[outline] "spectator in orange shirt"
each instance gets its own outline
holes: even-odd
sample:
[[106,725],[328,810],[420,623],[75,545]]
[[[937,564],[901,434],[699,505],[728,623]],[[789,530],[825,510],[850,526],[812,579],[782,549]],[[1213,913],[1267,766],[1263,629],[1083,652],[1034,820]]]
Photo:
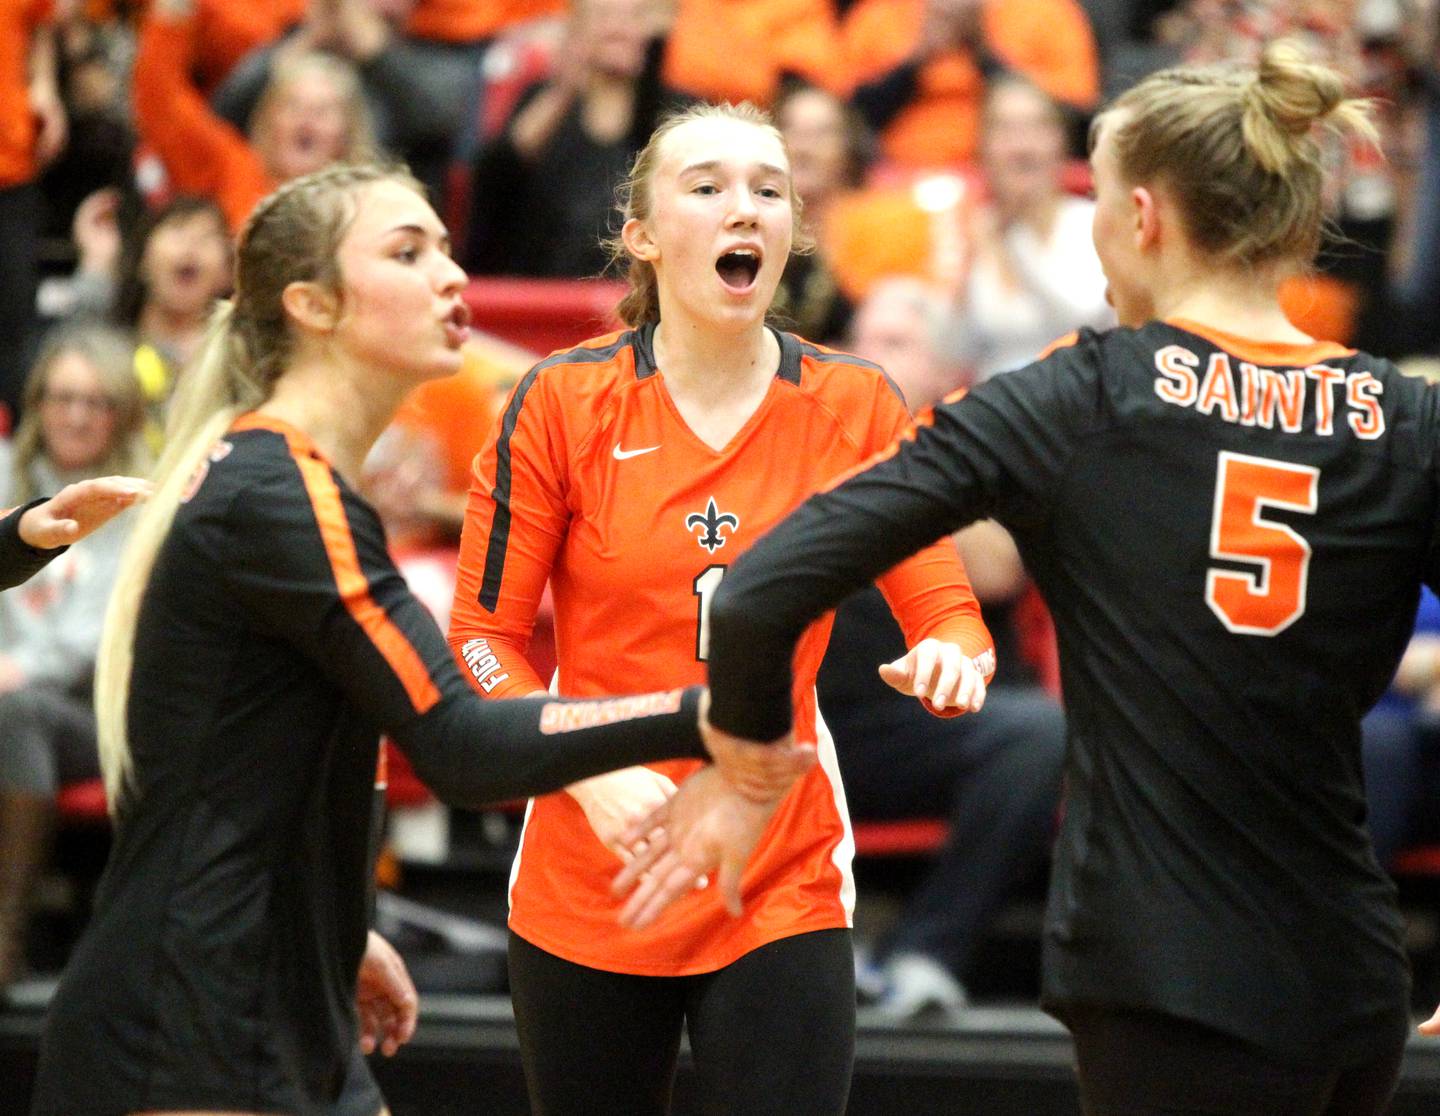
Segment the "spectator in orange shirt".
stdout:
[[[6,340],[0,358],[0,411],[8,407],[11,417],[17,411],[34,328],[40,198],[35,179],[40,168],[59,154],[66,140],[66,121],[57,83],[52,0],[29,0],[0,5],[0,241],[5,247],[5,263],[0,268],[0,336]],[[4,414],[0,414],[0,425],[7,425]]]
[[247,136],[216,116],[189,78],[190,23],[195,13],[195,0],[156,0],[143,25],[134,78],[134,105],[139,132],[162,158],[173,189],[212,197],[219,203],[233,232],[239,230],[255,203],[278,184],[344,158],[364,158],[372,149],[371,131],[355,69],[341,58],[300,50],[279,63],[257,105]]
[[841,32],[856,84],[855,102],[869,124],[881,135],[883,153],[889,159],[912,166],[953,165],[971,160],[975,156],[981,103],[986,82],[1006,70],[1024,74],[1065,105],[1084,113],[1094,107],[1099,91],[1098,59],[1090,23],[1076,0],[861,0],[847,12]]
[[845,96],[851,84],[841,45],[833,7],[829,0],[678,0],[662,77],[668,85],[708,101],[749,101],[768,106],[778,96],[782,79],[793,75]]

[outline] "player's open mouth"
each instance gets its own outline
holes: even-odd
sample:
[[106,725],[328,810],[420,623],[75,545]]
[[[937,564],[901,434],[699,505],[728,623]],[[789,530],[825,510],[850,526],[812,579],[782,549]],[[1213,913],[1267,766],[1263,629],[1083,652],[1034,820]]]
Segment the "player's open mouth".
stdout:
[[748,290],[755,282],[761,262],[760,256],[752,249],[744,248],[724,253],[716,263],[716,269],[722,281],[731,291],[740,292]]
[[471,316],[468,306],[463,303],[456,303],[444,320],[447,340],[452,347],[459,347],[469,338]]

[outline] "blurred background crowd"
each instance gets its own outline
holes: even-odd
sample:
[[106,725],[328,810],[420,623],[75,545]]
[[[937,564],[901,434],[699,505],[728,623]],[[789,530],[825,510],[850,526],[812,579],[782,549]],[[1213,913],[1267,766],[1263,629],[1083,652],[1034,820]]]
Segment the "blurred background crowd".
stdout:
[[[404,160],[429,187],[464,267],[494,292],[524,299],[528,281],[576,282],[604,276],[616,184],[664,111],[697,100],[749,100],[770,109],[787,142],[813,252],[792,258],[783,283],[781,326],[883,363],[915,408],[1024,364],[1066,331],[1112,324],[1089,229],[1087,122],[1104,99],[1170,63],[1253,59],[1267,38],[1298,35],[1376,103],[1383,150],[1335,145],[1329,235],[1312,272],[1289,282],[1286,309],[1306,332],[1385,355],[1426,376],[1440,354],[1440,6],[1424,0],[0,0],[0,505],[9,506],[83,476],[144,470],[163,445],[165,406],[230,281],[231,243],[253,203],[278,184],[335,160],[384,155]],[[1002,658],[996,698],[973,723],[917,719],[891,703],[872,666],[899,653],[883,609],[859,597],[842,610],[821,690],[859,819],[921,818],[942,822],[925,867],[884,931],[863,937],[862,989],[895,1017],[964,1009],[979,941],[1015,890],[1044,869],[1059,793],[1065,720],[1046,617],[1004,532],[982,523],[958,538]],[[27,926],[51,846],[57,793],[96,774],[88,688],[103,607],[125,532],[122,518],[0,604],[0,986],[25,972]],[[404,571],[445,622],[470,461],[508,388],[541,353],[480,331],[457,378],[423,387],[371,457],[365,480]],[[1367,723],[1366,759],[1377,848],[1386,862],[1431,839],[1440,750],[1440,605],[1428,599],[1393,694]],[[559,344],[589,336],[592,322],[552,322]]]

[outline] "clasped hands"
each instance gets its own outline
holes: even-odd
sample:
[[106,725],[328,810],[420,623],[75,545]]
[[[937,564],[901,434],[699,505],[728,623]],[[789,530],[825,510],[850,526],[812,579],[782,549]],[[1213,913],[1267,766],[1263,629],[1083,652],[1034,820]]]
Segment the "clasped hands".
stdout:
[[[643,818],[625,827],[610,845],[623,847],[624,866],[611,885],[616,896],[629,896],[620,915],[621,924],[635,929],[650,925],[669,905],[706,883],[712,871],[728,911],[737,917],[741,912],[740,883],[744,868],[784,796],[796,780],[814,766],[817,757],[813,743],[796,743],[791,733],[771,743],[750,742],[720,730],[708,721],[708,693],[702,705],[700,728],[713,764],[693,774]],[[955,644],[927,638],[897,660],[879,668],[882,679],[898,691],[927,701],[937,710],[977,711],[984,703],[986,683],[971,659]]]

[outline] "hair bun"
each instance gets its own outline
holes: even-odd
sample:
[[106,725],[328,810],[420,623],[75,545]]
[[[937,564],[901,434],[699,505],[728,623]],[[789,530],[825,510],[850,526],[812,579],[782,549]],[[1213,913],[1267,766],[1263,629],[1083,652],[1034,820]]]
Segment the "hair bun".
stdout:
[[1263,167],[1273,173],[1282,173],[1294,156],[1297,143],[1307,142],[1315,125],[1324,121],[1346,102],[1346,93],[1343,80],[1336,71],[1311,61],[1303,50],[1291,42],[1279,41],[1268,44],[1262,52],[1255,77],[1245,84],[1243,91],[1243,130],[1246,143]]

